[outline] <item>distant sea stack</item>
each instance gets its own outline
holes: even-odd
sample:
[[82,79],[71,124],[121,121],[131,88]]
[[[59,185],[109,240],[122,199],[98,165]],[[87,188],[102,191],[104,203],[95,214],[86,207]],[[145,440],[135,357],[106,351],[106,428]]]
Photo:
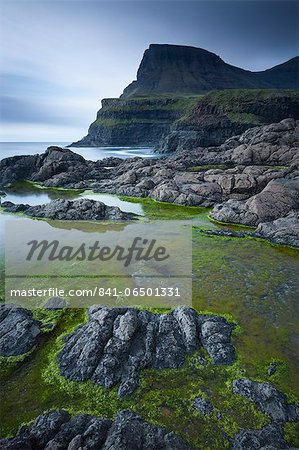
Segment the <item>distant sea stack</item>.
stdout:
[[[85,146],[155,146],[173,130],[194,108],[199,106],[206,94],[212,91],[245,90],[294,90],[299,89],[299,57],[294,58],[282,64],[261,72],[252,72],[235,67],[224,62],[219,56],[204,49],[186,46],[159,44],[151,44],[144,54],[137,75],[137,79],[127,86],[119,99],[104,99],[95,121],[90,125],[87,136],[71,145],[76,147]],[[229,124],[229,129],[220,135],[212,133],[217,138],[208,140],[206,145],[218,145],[224,137],[226,138],[256,124],[255,120],[251,124],[251,116],[247,117],[244,125],[244,119],[246,112],[246,104],[243,106],[242,127]],[[275,103],[273,113],[276,117],[258,118],[258,123],[267,123],[293,116],[287,115],[288,111],[280,112],[280,103]],[[272,105],[268,104],[269,108],[272,112]],[[255,92],[253,99],[257,98]],[[252,115],[252,110],[247,112]]]

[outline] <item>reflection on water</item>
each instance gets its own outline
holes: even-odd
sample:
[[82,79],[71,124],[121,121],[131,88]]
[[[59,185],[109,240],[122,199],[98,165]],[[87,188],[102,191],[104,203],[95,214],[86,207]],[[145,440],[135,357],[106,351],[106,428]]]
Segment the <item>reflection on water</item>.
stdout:
[[17,204],[20,203],[32,205],[46,204],[53,200],[60,198],[68,199],[72,200],[80,198],[93,199],[104,203],[109,206],[118,206],[123,211],[128,212],[132,212],[139,215],[144,215],[143,208],[140,204],[122,200],[115,195],[107,194],[99,194],[89,191],[61,190],[53,188],[54,189],[44,189],[30,183],[24,182],[20,182],[9,188],[5,188],[6,196],[3,201],[10,201]]
[[[236,344],[240,356],[249,355],[253,359],[268,361],[273,357],[287,360],[290,366],[289,378],[296,379],[296,356],[297,352],[296,343],[298,316],[298,293],[299,251],[271,245],[265,241],[252,239],[221,238],[214,236],[205,236],[194,229],[193,242],[193,306],[200,310],[206,310],[218,313],[230,313],[238,320],[243,330]],[[109,205],[119,206],[123,210],[143,215],[146,221],[154,210],[156,218],[186,218],[186,214],[190,210],[190,216],[196,225],[203,228],[222,228],[218,225],[210,223],[207,218],[207,210],[194,207],[195,215],[190,209],[169,204],[154,203],[149,207],[143,200],[125,201],[108,194],[95,194],[91,192],[44,190],[23,185],[18,191],[12,189],[8,191],[7,200],[31,204],[44,203],[54,198],[74,198],[78,197],[98,199]],[[47,221],[49,226],[67,230],[75,228],[84,232],[102,232],[118,225],[89,222]],[[0,219],[0,232],[3,240],[4,220],[33,220],[16,215],[1,214]],[[251,375],[255,376],[254,370]]]

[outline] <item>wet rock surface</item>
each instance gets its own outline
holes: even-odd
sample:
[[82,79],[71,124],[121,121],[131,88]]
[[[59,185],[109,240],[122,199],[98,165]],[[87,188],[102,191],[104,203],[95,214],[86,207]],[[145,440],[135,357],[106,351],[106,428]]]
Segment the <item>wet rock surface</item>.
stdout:
[[41,218],[47,218],[55,220],[130,220],[137,217],[136,214],[123,212],[117,206],[106,206],[103,202],[86,199],[81,199],[73,201],[62,199],[56,199],[47,204],[34,206],[19,204],[14,204],[10,202],[3,202],[2,206],[6,212],[21,212],[29,216]]
[[172,432],[167,433],[164,429],[146,422],[130,410],[119,411],[114,421],[105,418],[84,414],[72,417],[64,410],[53,410],[39,416],[30,426],[21,426],[16,437],[0,440],[0,448],[4,450],[56,450],[60,449],[71,450],[182,450],[193,450],[182,438]]
[[80,381],[90,380],[105,387],[110,388],[120,383],[118,394],[122,396],[132,394],[138,385],[140,370],[147,368],[164,369],[181,367],[184,363],[186,355],[190,354],[202,345],[211,357],[214,364],[230,364],[234,359],[234,349],[230,342],[231,333],[234,326],[223,318],[218,316],[199,315],[190,307],[178,307],[169,314],[155,314],[133,308],[110,308],[99,306],[89,308],[89,322],[79,327],[72,333],[65,338],[65,345],[58,358],[58,362],[61,373],[68,379]]
[[35,347],[37,338],[40,333],[40,322],[33,319],[31,311],[12,304],[5,305],[0,305],[0,356],[5,356],[5,357],[21,355],[30,351]]

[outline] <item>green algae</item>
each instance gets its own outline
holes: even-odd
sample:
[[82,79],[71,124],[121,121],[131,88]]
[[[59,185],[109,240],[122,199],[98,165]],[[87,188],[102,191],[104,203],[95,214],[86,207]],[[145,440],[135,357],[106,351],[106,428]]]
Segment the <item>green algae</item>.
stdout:
[[[63,345],[62,337],[87,319],[84,310],[68,310],[56,320],[55,327],[43,335],[36,349],[22,361],[18,362],[4,377],[1,413],[3,420],[2,436],[13,434],[21,423],[28,422],[47,409],[64,408],[75,414],[84,412],[113,417],[119,409],[131,408],[145,419],[178,433],[192,444],[205,449],[221,450],[230,446],[229,438],[241,428],[260,428],[269,421],[251,402],[232,394],[231,385],[234,378],[244,376],[261,381],[269,381],[279,390],[286,394],[290,403],[298,400],[299,386],[297,376],[299,363],[295,360],[298,310],[297,304],[299,256],[299,250],[282,247],[274,247],[261,240],[245,238],[233,238],[204,235],[193,230],[193,307],[199,311],[223,315],[238,324],[233,340],[238,359],[232,366],[216,367],[209,362],[205,367],[195,362],[196,355],[192,355],[181,369],[160,371],[147,369],[141,374],[139,387],[131,397],[121,399],[117,398],[117,387],[107,390],[90,382],[82,383],[72,382],[60,376],[57,365],[57,356]],[[191,219],[197,227],[219,229],[225,225],[208,221],[208,209],[169,204],[148,199],[121,197],[143,205],[146,220],[163,219]],[[197,395],[207,396],[214,405],[213,416],[202,416],[194,410],[193,401]],[[286,436],[289,443],[296,447],[295,424],[285,424]],[[276,373],[268,377],[267,370],[271,362],[278,363]],[[169,312],[169,309],[154,308],[153,312]],[[55,322],[54,318],[44,317],[45,323]],[[68,223],[59,223],[59,226],[70,227]],[[85,225],[94,231],[94,224]],[[217,412],[221,412],[222,419],[217,419]],[[200,350],[201,356],[207,356]],[[237,229],[229,224],[230,229]]]
[[[232,395],[231,382],[240,372],[239,363],[230,366],[216,367],[209,361],[207,365],[200,366],[196,357],[199,353],[207,357],[202,350],[186,358],[186,362],[181,369],[153,370],[146,370],[141,374],[139,387],[131,397],[118,398],[117,393],[118,385],[112,389],[105,389],[91,382],[80,382],[70,381],[60,375],[57,363],[57,357],[64,344],[63,338],[79,325],[86,322],[87,318],[84,310],[70,310],[61,317],[60,322],[52,334],[45,337],[45,341],[37,349],[31,360],[26,360],[23,364],[4,384],[2,410],[2,435],[13,435],[20,424],[28,422],[44,411],[55,408],[63,408],[76,415],[83,412],[113,418],[120,409],[130,408],[150,422],[165,427],[168,431],[175,430],[191,444],[208,449],[229,448],[228,436],[231,437],[241,428],[249,425],[254,428],[261,428],[268,420],[254,405],[238,396]],[[194,398],[199,395],[208,396],[214,405],[213,416],[202,416],[194,409]],[[221,412],[221,419],[217,418],[217,412]]]
[[120,200],[129,201],[133,203],[138,203],[142,205],[145,217],[152,220],[190,220],[207,214],[207,208],[192,206],[187,206],[171,203],[157,201],[148,197],[146,198],[142,198],[126,196],[119,196]]
[[290,446],[291,448],[295,449],[299,448],[299,424],[298,422],[296,423],[287,423],[284,425],[285,439]]

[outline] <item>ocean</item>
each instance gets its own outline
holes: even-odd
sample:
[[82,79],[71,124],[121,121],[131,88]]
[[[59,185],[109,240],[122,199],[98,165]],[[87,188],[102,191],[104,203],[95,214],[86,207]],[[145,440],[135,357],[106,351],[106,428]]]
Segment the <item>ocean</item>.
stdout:
[[[153,147],[71,147],[72,151],[81,155],[86,159],[95,161],[109,157],[129,158],[136,157],[151,158],[157,156],[153,152]],[[71,143],[68,142],[0,142],[0,160],[8,157],[20,155],[31,155],[44,152],[49,146],[54,146],[65,147]]]

